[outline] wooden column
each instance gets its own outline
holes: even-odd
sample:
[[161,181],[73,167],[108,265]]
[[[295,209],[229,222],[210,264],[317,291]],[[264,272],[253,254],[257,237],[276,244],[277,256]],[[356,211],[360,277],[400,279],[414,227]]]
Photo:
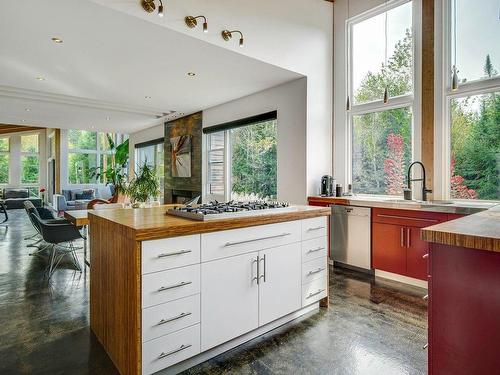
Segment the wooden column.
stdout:
[[426,184],[429,188],[433,188],[434,158],[434,0],[422,0],[422,67],[422,83],[421,118],[422,130],[421,135],[422,139],[421,146],[421,158],[427,170],[426,180]]

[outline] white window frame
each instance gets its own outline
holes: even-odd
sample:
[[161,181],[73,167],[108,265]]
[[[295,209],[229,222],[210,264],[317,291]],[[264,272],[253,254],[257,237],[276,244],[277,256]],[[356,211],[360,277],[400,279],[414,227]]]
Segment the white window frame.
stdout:
[[[345,180],[348,184],[352,184],[352,148],[353,116],[385,111],[395,109],[409,107],[412,112],[412,131],[411,135],[412,149],[412,160],[419,160],[421,156],[421,45],[421,0],[393,0],[376,7],[365,12],[347,19],[345,23],[345,55],[346,59],[345,64],[345,83],[350,100],[351,106],[350,110],[343,109],[345,113],[346,139],[346,149]],[[413,55],[413,93],[389,98],[389,102],[385,104],[382,98],[379,100],[355,105],[352,80],[352,56],[353,50],[352,39],[352,30],[354,25],[363,21],[400,6],[408,2],[412,2],[412,21]],[[359,195],[371,195],[369,194],[358,194]]]
[[[33,132],[31,133],[26,133],[20,134],[20,154],[21,158],[20,163],[21,169],[19,177],[19,182],[20,186],[25,187],[39,187],[40,183],[41,165],[40,155],[41,151],[41,134],[43,133],[37,132]],[[23,170],[22,159],[25,156],[36,156],[38,159],[38,181],[29,183],[23,182],[22,181]],[[22,138],[28,136],[32,136],[37,135],[38,147],[38,152],[22,152]],[[10,159],[9,162],[10,164]]]
[[[490,78],[486,78],[460,83],[457,90],[451,90],[452,80],[452,29],[453,25],[452,4],[453,0],[435,0],[435,28],[436,32],[435,39],[436,43],[435,70],[436,74],[435,93],[435,152],[436,158],[434,179],[436,188],[434,194],[436,198],[450,200],[451,196],[451,104],[454,99],[500,91],[500,75]],[[473,200],[485,202],[496,202],[492,200]],[[452,199],[456,201],[471,201],[469,200]],[[440,40],[441,48],[437,48]]]
[[10,178],[11,158],[11,138],[8,134],[7,136],[0,136],[0,139],[7,139],[8,141],[8,151],[0,151],[0,155],[7,155],[8,157],[8,167],[7,182],[1,183],[0,182],[0,186],[8,186],[10,182]]

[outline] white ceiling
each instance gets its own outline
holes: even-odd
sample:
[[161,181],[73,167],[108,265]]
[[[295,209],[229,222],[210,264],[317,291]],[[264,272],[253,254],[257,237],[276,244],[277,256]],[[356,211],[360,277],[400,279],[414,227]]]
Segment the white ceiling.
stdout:
[[[27,0],[22,2],[2,1],[0,15],[0,123],[54,127],[108,130],[130,133],[159,123],[158,117],[168,118],[214,106],[301,77],[301,75],[257,60],[173,30],[86,0]],[[62,45],[51,42],[52,36],[63,39]],[[196,77],[189,77],[186,72],[196,72]],[[35,77],[45,77],[42,82]],[[177,112],[166,117],[172,110]],[[189,30],[196,33],[202,30]]]

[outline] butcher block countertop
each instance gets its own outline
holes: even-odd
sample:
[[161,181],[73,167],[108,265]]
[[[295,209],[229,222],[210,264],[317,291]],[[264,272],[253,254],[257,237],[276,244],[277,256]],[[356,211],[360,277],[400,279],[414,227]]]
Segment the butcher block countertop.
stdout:
[[269,214],[260,214],[255,216],[237,217],[225,219],[219,219],[204,221],[198,221],[165,214],[167,209],[166,205],[157,207],[140,209],[120,209],[98,210],[89,211],[89,217],[91,229],[93,225],[106,225],[108,231],[118,231],[127,237],[138,241],[172,237],[240,228],[297,220],[330,215],[332,209],[324,207],[304,206],[292,206],[285,210],[279,212],[270,210]]
[[496,252],[500,253],[500,206],[496,206],[488,210],[458,219],[438,224],[425,228],[421,230],[421,236],[423,240],[430,242],[460,247]]

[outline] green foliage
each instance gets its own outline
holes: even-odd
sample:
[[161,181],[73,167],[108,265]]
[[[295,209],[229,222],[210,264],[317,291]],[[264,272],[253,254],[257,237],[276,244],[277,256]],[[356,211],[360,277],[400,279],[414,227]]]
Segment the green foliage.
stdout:
[[0,183],[3,184],[7,184],[9,181],[9,155],[5,154],[0,154]]
[[142,167],[141,167],[139,172],[136,176],[130,183],[127,189],[127,193],[130,197],[133,202],[146,202],[152,199],[157,198],[160,194],[160,185],[159,180],[157,176],[155,167],[149,165],[145,161]]
[[242,195],[247,195],[254,194],[262,198],[276,198],[277,194],[277,125],[276,121],[268,121],[231,130],[232,181],[232,192]]
[[22,166],[21,183],[39,183],[39,156],[23,156],[21,160],[22,162]]

